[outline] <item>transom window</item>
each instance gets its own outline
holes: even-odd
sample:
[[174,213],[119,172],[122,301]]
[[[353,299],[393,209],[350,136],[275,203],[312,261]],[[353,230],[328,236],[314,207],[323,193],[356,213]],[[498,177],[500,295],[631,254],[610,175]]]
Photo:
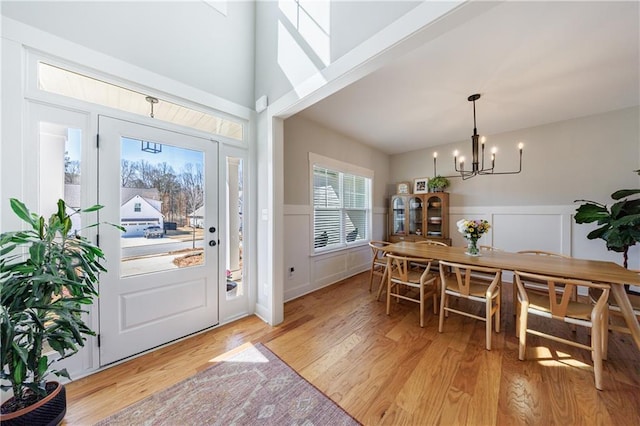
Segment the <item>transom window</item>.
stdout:
[[44,91],[136,114],[150,116],[159,120],[243,141],[243,124],[222,117],[199,111],[161,99],[156,98],[52,65],[42,62],[38,62],[38,88]]
[[372,172],[333,160],[310,154],[313,178],[313,251],[318,252],[345,247],[351,244],[369,240],[371,224],[371,204]]

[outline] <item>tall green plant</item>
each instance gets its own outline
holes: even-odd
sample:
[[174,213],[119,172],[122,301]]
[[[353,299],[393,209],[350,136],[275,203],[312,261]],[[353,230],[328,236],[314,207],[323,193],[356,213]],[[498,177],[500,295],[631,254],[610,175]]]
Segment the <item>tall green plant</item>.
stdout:
[[98,205],[68,214],[64,200],[58,200],[57,211],[48,220],[29,211],[23,203],[16,199],[10,199],[11,208],[20,219],[28,224],[31,229],[2,233],[0,237],[0,292],[1,308],[0,315],[2,378],[12,384],[2,386],[3,390],[13,389],[15,406],[12,411],[25,407],[46,396],[46,377],[51,373],[69,378],[66,369],[57,370],[53,368],[54,361],[42,353],[46,343],[63,358],[69,357],[78,351],[78,346],[84,346],[85,336],[95,334],[82,319],[83,305],[90,305],[97,294],[98,273],[106,271],[102,264],[104,257],[102,250],[80,235],[71,232],[72,226],[71,216],[81,212],[95,212],[103,207]]
[[587,235],[588,239],[602,238],[606,243],[607,249],[623,253],[624,267],[628,268],[628,252],[630,247],[640,242],[640,198],[634,198],[633,196],[640,193],[640,189],[623,189],[615,192],[611,195],[612,199],[617,201],[609,209],[607,205],[593,201],[581,200],[574,201],[586,203],[578,207],[575,218],[577,224],[597,222],[598,228],[592,231]]

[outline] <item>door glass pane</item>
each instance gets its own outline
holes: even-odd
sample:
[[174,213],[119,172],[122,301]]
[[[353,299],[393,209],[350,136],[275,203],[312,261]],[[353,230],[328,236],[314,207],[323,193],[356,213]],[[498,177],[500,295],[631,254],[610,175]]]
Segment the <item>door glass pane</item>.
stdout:
[[226,283],[227,289],[226,296],[228,300],[232,298],[244,295],[246,291],[243,280],[243,199],[243,159],[235,157],[227,157],[227,220],[227,224]]
[[204,209],[204,152],[171,146],[157,141],[147,141],[123,137],[121,141],[121,192],[120,221],[125,230],[121,238],[121,277],[200,265],[204,263],[203,243]]

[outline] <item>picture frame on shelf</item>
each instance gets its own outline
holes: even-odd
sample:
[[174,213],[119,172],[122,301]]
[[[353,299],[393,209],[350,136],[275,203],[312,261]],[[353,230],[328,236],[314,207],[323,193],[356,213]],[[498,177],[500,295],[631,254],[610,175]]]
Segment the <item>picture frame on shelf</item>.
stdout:
[[396,186],[396,194],[410,194],[411,192],[411,183],[409,182],[398,182]]
[[413,192],[415,194],[422,194],[427,193],[429,192],[428,183],[429,178],[427,177],[423,177],[425,178],[418,178],[414,179],[414,183]]

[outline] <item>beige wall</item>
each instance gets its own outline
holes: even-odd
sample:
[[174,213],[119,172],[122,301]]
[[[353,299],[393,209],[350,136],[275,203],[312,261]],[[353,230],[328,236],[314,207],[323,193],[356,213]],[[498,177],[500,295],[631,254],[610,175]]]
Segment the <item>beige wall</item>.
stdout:
[[[462,218],[485,218],[492,224],[492,228],[480,243],[491,245],[510,251],[529,249],[549,250],[580,258],[601,259],[622,264],[622,255],[607,250],[603,240],[587,240],[587,233],[596,228],[595,224],[576,224],[572,217],[580,203],[574,203],[578,199],[588,199],[611,205],[614,201],[609,197],[614,191],[624,188],[640,188],[640,177],[632,171],[640,169],[640,107],[634,107],[602,114],[554,123],[488,137],[487,146],[498,146],[497,170],[508,170],[517,166],[517,142],[525,143],[522,173],[516,175],[480,176],[464,181],[459,178],[451,179],[452,185],[446,190],[451,193],[450,230],[454,245],[461,245],[465,243],[455,229],[455,222]],[[390,182],[395,182],[433,175],[433,152],[438,151],[440,160],[438,174],[453,174],[452,152],[457,149],[469,159],[471,142],[469,138],[463,142],[391,156]],[[629,250],[629,268],[640,269],[640,246],[636,245]]]
[[[510,170],[517,167],[517,142],[524,142],[523,171],[519,175],[481,176],[464,181],[458,178],[451,179],[452,184],[450,188],[452,206],[486,206],[561,205],[572,204],[575,199],[588,199],[608,203],[612,192],[623,187],[637,188],[640,184],[640,178],[632,171],[640,168],[640,108],[634,107],[598,115],[586,117],[495,135],[488,136],[487,147],[498,146],[496,171]],[[433,175],[433,152],[438,151],[438,174],[454,175],[452,153],[456,149],[470,159],[470,137],[462,142],[391,156],[390,182],[395,182]]]
[[310,188],[308,154],[310,152],[369,169],[374,171],[373,208],[386,208],[386,185],[389,180],[389,156],[357,141],[335,132],[305,118],[294,116],[284,121],[284,205],[310,205],[309,192]]
[[[389,156],[354,140],[306,119],[294,116],[284,121],[284,230],[283,234],[284,246],[284,301],[289,300],[331,284],[369,268],[371,251],[367,244],[357,244],[345,249],[314,255],[311,246],[313,210],[310,204],[309,161],[308,156],[310,152],[372,170],[374,171],[373,194],[372,240],[386,239],[387,205],[387,183],[389,179]],[[290,273],[292,267],[294,272]]]
[[[490,136],[486,145],[498,147],[497,170],[509,170],[517,165],[517,142],[525,143],[523,173],[516,175],[475,177],[469,180],[452,179],[451,193],[450,230],[454,245],[466,244],[455,228],[455,221],[464,218],[485,218],[493,227],[480,243],[512,251],[531,249],[554,251],[577,257],[622,262],[621,254],[607,251],[602,240],[588,240],[585,235],[596,226],[575,224],[573,217],[577,204],[573,200],[583,198],[611,204],[610,193],[623,187],[640,188],[640,177],[632,171],[640,168],[640,108],[635,107],[617,111]],[[312,210],[309,205],[308,151],[375,170],[374,198],[373,239],[386,239],[387,206],[388,194],[394,191],[394,183],[433,175],[433,151],[438,151],[441,161],[438,168],[439,174],[453,174],[452,153],[456,148],[469,158],[470,140],[388,157],[363,144],[303,118],[293,117],[285,121],[284,164],[285,191],[284,228],[284,299],[288,300],[333,283],[368,268],[370,252],[367,245],[321,255],[312,255],[310,248]],[[630,252],[629,267],[640,268],[640,247],[636,246]],[[287,275],[292,266],[296,272]]]

